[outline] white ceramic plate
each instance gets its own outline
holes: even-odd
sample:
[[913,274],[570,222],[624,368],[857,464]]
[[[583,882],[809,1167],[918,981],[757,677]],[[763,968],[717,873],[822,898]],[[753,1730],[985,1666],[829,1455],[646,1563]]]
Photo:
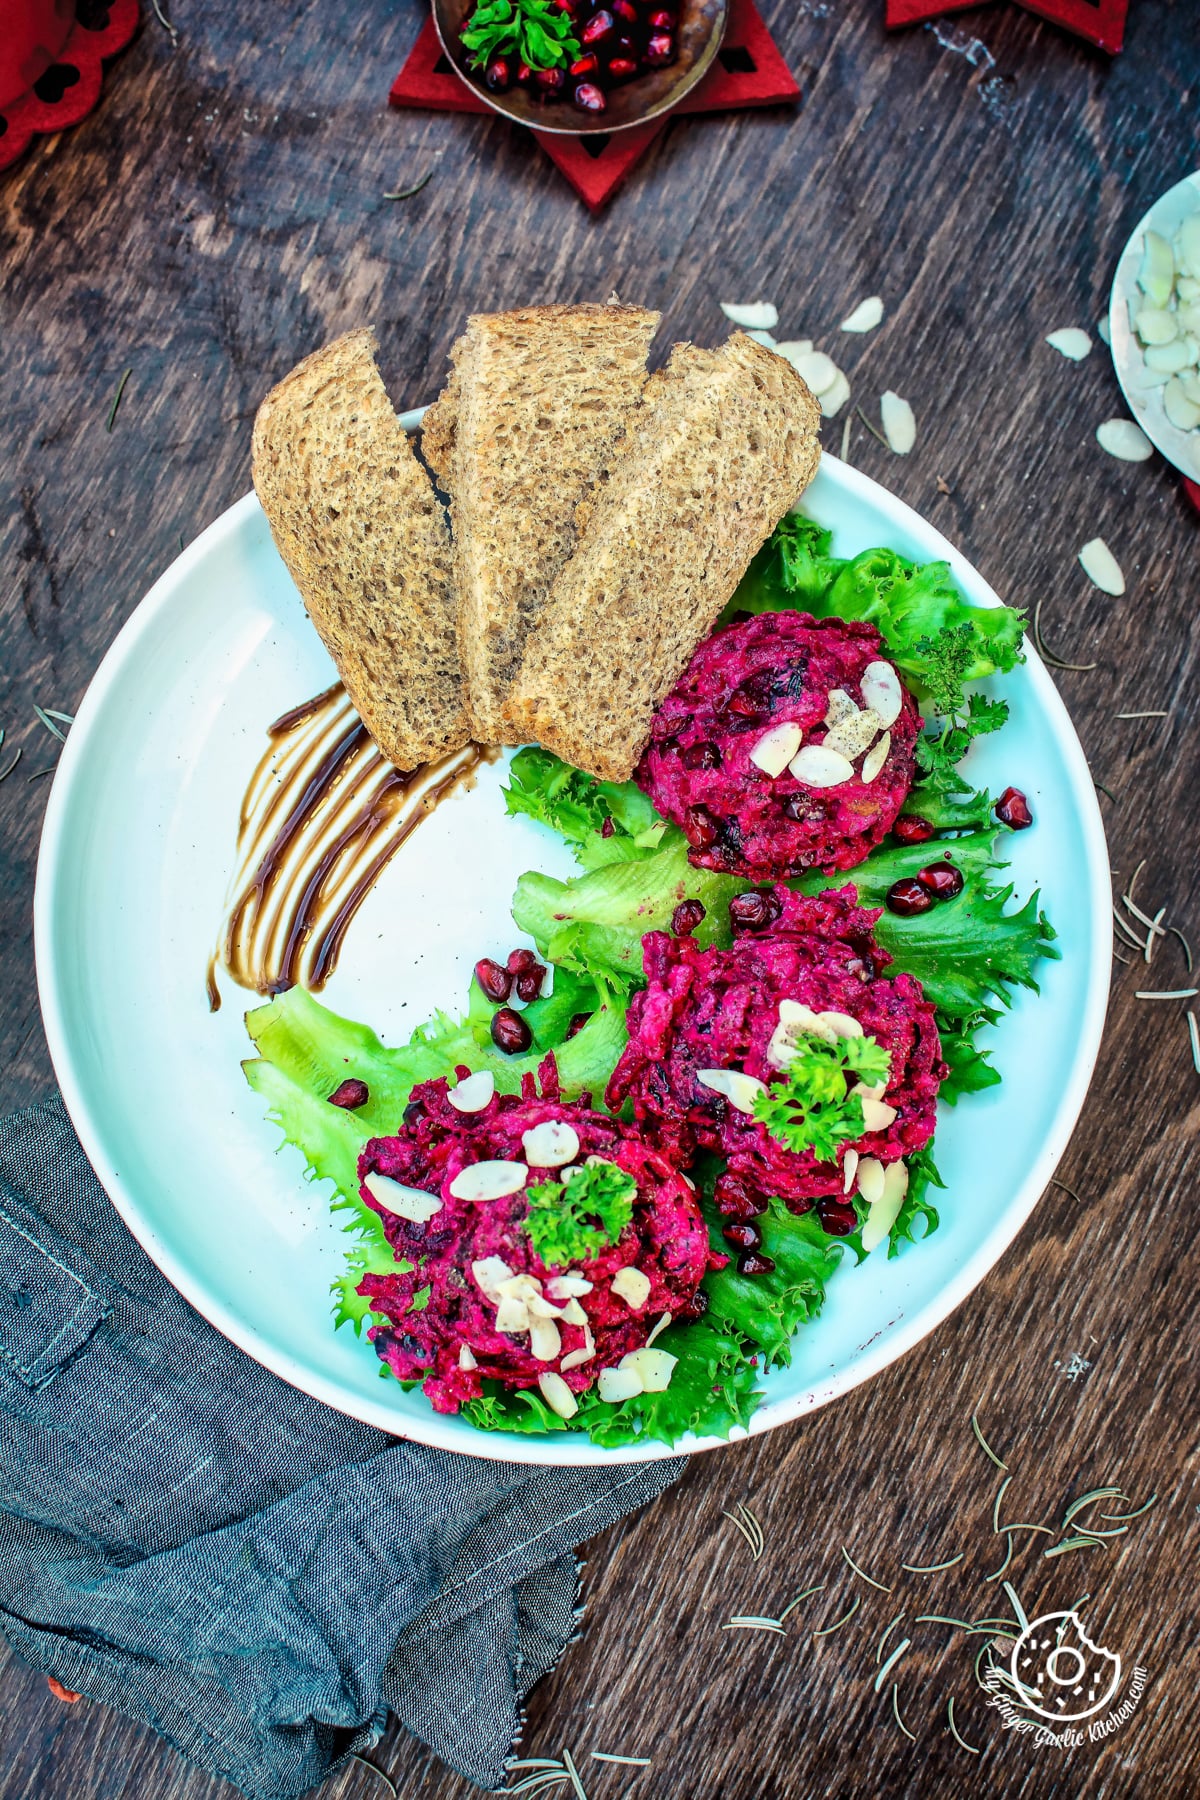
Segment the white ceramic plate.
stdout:
[[1187,477],[1200,481],[1200,431],[1182,431],[1167,418],[1163,403],[1163,384],[1153,385],[1132,326],[1131,308],[1136,311],[1147,301],[1137,284],[1147,230],[1155,230],[1171,243],[1184,217],[1200,209],[1200,170],[1176,184],[1156,201],[1132,233],[1118,263],[1110,298],[1109,327],[1112,353],[1117,377],[1134,417],[1156,448]]
[[[248,495],[191,544],[153,588],[111,648],[82,703],[53,784],[42,841],[35,906],[38,977],[48,1041],[66,1103],[89,1156],[123,1218],[167,1276],[223,1333],[283,1378],[334,1407],[403,1436],[496,1459],[571,1464],[652,1460],[670,1454],[664,1445],[606,1451],[575,1435],[523,1436],[482,1433],[382,1379],[372,1350],[329,1318],[329,1285],[343,1254],[322,1186],[305,1185],[299,1153],[285,1147],[242,1078],[244,996],[225,979],[222,1011],[207,1011],[204,969],[220,923],[242,793],[273,717],[329,684],[333,670],[306,618],[254,497]],[[823,1317],[797,1340],[792,1368],[772,1374],[751,1431],[762,1432],[819,1407],[884,1368],[926,1335],[977,1285],[1025,1221],[1059,1161],[1083,1101],[1101,1035],[1110,968],[1109,861],[1091,779],[1064,706],[1033,653],[1003,689],[1013,705],[1011,725],[972,752],[972,774],[995,791],[1011,783],[1029,794],[1037,825],[1010,839],[1018,898],[1040,885],[1064,958],[1044,966],[1041,997],[1021,991],[994,1041],[1004,1084],[945,1112],[938,1129],[942,1227],[927,1243],[838,1272]],[[395,858],[356,921],[324,1000],[400,1042],[435,1009],[458,1004],[479,955],[506,953],[516,940],[507,905],[520,872],[534,866],[563,877],[575,871],[565,847],[540,825],[504,815],[501,766],[484,767],[478,787],[445,803]],[[918,559],[947,558],[965,593],[984,606],[996,599],[977,573],[913,512],[858,472],[827,456],[803,503],[847,554],[882,543]]]

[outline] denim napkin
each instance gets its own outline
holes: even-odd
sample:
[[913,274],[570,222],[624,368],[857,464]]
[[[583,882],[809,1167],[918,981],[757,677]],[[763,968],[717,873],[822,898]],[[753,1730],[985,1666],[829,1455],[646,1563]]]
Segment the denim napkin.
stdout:
[[0,1123],[0,1631],[21,1658],[65,1685],[150,1725],[188,1758],[258,1800],[302,1794],[379,1737],[389,1711],[458,1772],[485,1788],[502,1783],[530,1688],[554,1666],[578,1628],[576,1545],[659,1493],[681,1474],[683,1461],[563,1472],[455,1455],[390,1437],[321,1405],[268,1373],[209,1326],[164,1279],[120,1221],[89,1165],[57,1099]]

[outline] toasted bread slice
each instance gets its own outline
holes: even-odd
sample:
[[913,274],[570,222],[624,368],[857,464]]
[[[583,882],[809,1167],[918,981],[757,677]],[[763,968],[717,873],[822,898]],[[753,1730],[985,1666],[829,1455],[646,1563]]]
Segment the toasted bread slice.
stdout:
[[502,314],[473,316],[453,352],[454,372],[443,395],[425,418],[422,451],[451,498],[461,655],[468,682],[474,736],[481,742],[520,743],[523,735],[505,705],[530,628],[538,619],[556,577],[575,547],[575,509],[605,473],[646,380],[646,357],[660,315],[631,306],[588,305],[531,308]]
[[259,409],[253,435],[253,480],[274,538],[315,626],[337,666],[351,700],[384,756],[402,770],[459,748],[471,739],[466,693],[458,646],[449,531],[432,487],[392,406],[375,362],[375,332],[358,328],[306,358],[269,393]]
[[524,734],[597,777],[619,781],[630,777],[649,734],[653,714],[726,604],[755,553],[813,476],[819,462],[819,406],[791,364],[739,332],[716,352],[677,344],[666,367],[651,377],[629,429],[627,444],[603,487],[579,511],[577,549],[554,585],[511,691],[509,709]]

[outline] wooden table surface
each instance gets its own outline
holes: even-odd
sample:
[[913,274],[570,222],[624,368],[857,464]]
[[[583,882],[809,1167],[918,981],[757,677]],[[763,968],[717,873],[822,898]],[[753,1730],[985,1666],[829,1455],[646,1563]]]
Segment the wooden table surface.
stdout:
[[[431,399],[467,310],[608,295],[662,307],[669,336],[720,340],[720,299],[775,298],[785,333],[835,345],[867,413],[887,386],[911,398],[920,426],[914,454],[893,458],[855,418],[849,458],[928,516],[1013,603],[1044,601],[1043,631],[1060,655],[1096,669],[1057,675],[1105,799],[1112,863],[1153,909],[1198,939],[1195,751],[1199,521],[1166,465],[1113,462],[1093,440],[1097,423],[1124,410],[1103,345],[1077,366],[1044,345],[1046,331],[1099,318],[1120,247],[1148,203],[1197,164],[1200,44],[1189,0],[1131,0],[1128,49],[1113,61],[1007,3],[887,37],[880,0],[768,0],[763,10],[803,87],[803,107],[684,121],[669,129],[604,216],[591,220],[529,138],[499,120],[388,112],[386,90],[421,21],[420,0],[177,3],[178,45],[153,19],[108,73],[100,110],[0,179],[0,412],[7,440],[0,603],[0,724],[23,759],[0,793],[0,1108],[28,1103],[52,1089],[32,966],[31,898],[41,817],[56,745],[33,716],[34,703],[71,712],[119,627],[179,549],[247,489],[251,422],[258,399],[301,355],[347,327],[375,320],[393,393],[407,404]],[[1186,1796],[1200,1791],[1196,1649],[1198,1383],[1189,1351],[1200,1327],[1200,1249],[1192,1212],[1200,1096],[1180,1006],[1136,1002],[1146,969],[1116,965],[1111,1021],[1089,1099],[1059,1175],[1019,1238],[967,1304],[887,1374],[801,1424],[693,1464],[669,1496],[589,1547],[586,1633],[534,1697],[524,1754],[577,1752],[593,1799],[796,1800],[801,1796],[956,1796],[966,1783],[1006,1796]],[[1157,1504],[1107,1549],[1043,1559],[1047,1538],[1023,1537],[1010,1571],[1031,1617],[1079,1599],[1099,1640],[1149,1672],[1141,1707],[1110,1739],[1066,1753],[1005,1731],[972,1682],[973,1640],[913,1617],[988,1612],[1003,1548],[991,1525],[998,1474],[968,1429],[974,1410],[1014,1475],[1004,1514],[1054,1525],[1071,1496],[1109,1481]],[[209,1800],[228,1794],[145,1733],[88,1702],[68,1709],[12,1657],[0,1670],[0,1799]],[[471,1790],[396,1731],[378,1749],[401,1794],[456,1800]],[[873,1683],[883,1627],[903,1609],[913,1645],[895,1672],[905,1736]],[[732,1613],[775,1613],[797,1589],[820,1583],[786,1638],[719,1630]],[[1121,560],[1129,591],[1111,600],[1088,584],[1074,553],[1099,534]],[[885,326],[865,339],[836,337],[837,321],[874,291],[888,304]],[[758,1564],[721,1514],[740,1499],[756,1509],[767,1538]],[[1153,987],[1183,985],[1182,951],[1173,938],[1157,953]],[[588,1761],[592,1748],[654,1757],[649,1775]],[[326,1794],[386,1793],[353,1764]],[[937,1576],[901,1573],[962,1552],[965,1560]],[[858,1600],[856,1617],[825,1639],[809,1636]],[[950,1695],[978,1759],[946,1727]],[[885,1587],[866,1586],[842,1561],[842,1545]],[[132,369],[112,432],[105,421],[123,370]],[[382,199],[433,170],[415,199]]]

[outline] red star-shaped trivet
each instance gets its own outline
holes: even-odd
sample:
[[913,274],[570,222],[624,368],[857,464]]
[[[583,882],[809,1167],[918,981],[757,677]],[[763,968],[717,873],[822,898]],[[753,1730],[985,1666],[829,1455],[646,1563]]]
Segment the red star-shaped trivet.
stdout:
[[[1017,0],[1025,9],[1062,26],[1111,54],[1122,50],[1128,0]],[[886,0],[886,25],[891,28],[921,23],[950,12],[988,3],[988,0]]]
[[25,152],[34,134],[51,134],[78,123],[96,104],[101,94],[103,62],[128,45],[139,24],[139,0],[77,0],[76,21],[58,59],[46,68],[28,92],[0,109],[0,170],[12,164]]
[[[716,63],[697,87],[675,110],[679,113],[701,113],[794,101],[800,92],[752,0],[731,0],[729,23]],[[610,198],[674,114],[669,114],[617,133],[566,137],[534,131],[533,135],[593,213]],[[425,25],[389,94],[392,106],[478,113],[492,111],[456,71],[442,51],[431,19]]]

